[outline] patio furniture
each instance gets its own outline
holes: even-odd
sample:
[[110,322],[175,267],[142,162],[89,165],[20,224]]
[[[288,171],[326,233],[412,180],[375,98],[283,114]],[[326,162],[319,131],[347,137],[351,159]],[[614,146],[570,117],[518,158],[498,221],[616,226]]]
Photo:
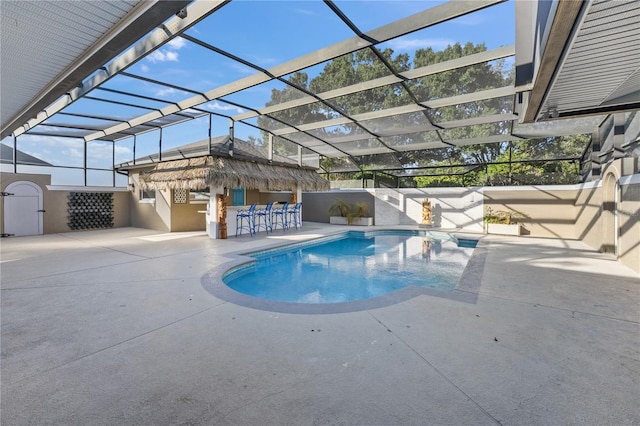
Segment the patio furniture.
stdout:
[[287,210],[289,203],[285,202],[281,208],[272,209],[271,216],[271,221],[273,226],[273,230],[277,229],[279,223],[282,228],[284,232],[288,226],[287,217]]
[[254,228],[255,232],[259,232],[262,227],[268,235],[268,231],[273,231],[271,220],[271,212],[273,204],[272,202],[266,205],[264,209],[259,209],[255,210],[254,217]]
[[255,227],[254,214],[256,206],[256,202],[247,209],[241,209],[237,211],[236,216],[236,236],[241,235],[243,230],[249,231],[251,237],[255,232]]
[[301,209],[302,203],[296,203],[294,207],[293,208],[288,210],[287,214],[288,218],[287,219],[287,223],[289,227],[293,225],[297,229],[299,228],[298,227],[302,225],[301,218]]

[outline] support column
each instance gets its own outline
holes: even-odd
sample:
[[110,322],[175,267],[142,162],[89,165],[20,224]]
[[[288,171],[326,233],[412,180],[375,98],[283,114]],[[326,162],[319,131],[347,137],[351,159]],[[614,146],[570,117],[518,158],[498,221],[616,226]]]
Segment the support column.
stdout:
[[17,173],[17,137],[14,132],[13,137],[13,152],[12,156],[13,167],[14,173]]
[[158,153],[158,157],[160,163],[162,160],[162,143],[163,131],[162,127],[160,127],[159,132],[159,138]]
[[233,119],[229,119],[229,156],[233,158],[234,144],[234,123]]
[[225,194],[217,194],[217,220],[218,230],[217,237],[220,239],[227,239],[227,198]]
[[[115,141],[112,141],[112,164],[116,164],[115,159]],[[116,172],[115,168],[112,168],[112,186],[115,187],[116,185]]]
[[509,141],[508,144],[508,152],[509,166],[508,181],[509,185],[512,185],[513,184],[512,175],[512,148],[513,146],[511,141]]
[[212,145],[211,147],[212,139],[212,114],[209,114],[209,119],[208,138],[208,152],[210,156],[212,153]]
[[87,186],[87,167],[88,163],[87,156],[87,141],[83,141],[83,168],[84,186]]
[[219,239],[219,229],[218,218],[219,216],[218,195],[225,195],[224,188],[220,187],[216,188],[212,187],[210,189],[210,197],[208,205],[207,203],[206,224],[206,231],[210,238],[215,239]]

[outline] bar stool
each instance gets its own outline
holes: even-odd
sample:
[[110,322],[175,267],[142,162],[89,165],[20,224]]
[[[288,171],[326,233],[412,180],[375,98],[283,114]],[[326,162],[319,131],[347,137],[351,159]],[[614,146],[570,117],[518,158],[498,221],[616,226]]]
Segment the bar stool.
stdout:
[[[287,210],[289,203],[285,202],[282,206],[282,208],[272,209],[271,216],[272,225],[274,230],[278,227],[279,222],[282,227],[283,231],[287,229],[288,225],[287,220]],[[278,222],[278,218],[280,219]]]
[[249,209],[242,209],[237,211],[236,216],[236,236],[241,235],[243,230],[247,229],[252,237],[255,232],[255,227],[254,214],[256,206],[256,203],[251,205]]
[[273,202],[268,203],[264,209],[257,209],[254,214],[254,231],[259,233],[261,226],[265,230],[268,235],[268,231],[273,231],[271,220],[271,213]]
[[302,225],[301,220],[301,207],[302,203],[296,203],[294,207],[291,209],[289,209],[287,213],[288,217],[287,223],[289,227],[293,225],[297,229],[299,228],[298,227]]

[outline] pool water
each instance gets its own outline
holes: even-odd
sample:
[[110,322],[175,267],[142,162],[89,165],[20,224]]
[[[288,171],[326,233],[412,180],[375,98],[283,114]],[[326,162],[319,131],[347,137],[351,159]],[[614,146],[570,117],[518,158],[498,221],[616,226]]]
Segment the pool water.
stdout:
[[450,292],[455,288],[475,247],[475,241],[460,241],[446,234],[434,235],[424,231],[384,231],[374,233],[348,232],[336,238],[251,254],[257,261],[235,269],[224,275],[223,280],[227,286],[239,292],[264,299],[300,303],[339,303],[373,298],[396,291],[408,286],[417,286]]

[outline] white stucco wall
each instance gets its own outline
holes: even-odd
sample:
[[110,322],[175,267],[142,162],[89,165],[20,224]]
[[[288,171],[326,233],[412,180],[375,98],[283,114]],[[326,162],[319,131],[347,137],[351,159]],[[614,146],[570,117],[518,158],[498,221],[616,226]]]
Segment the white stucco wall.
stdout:
[[483,232],[483,196],[481,188],[424,188],[418,189],[405,188],[401,189],[377,189],[368,191],[375,195],[375,225],[416,225],[421,223],[422,217],[422,202],[426,197],[431,201],[432,211],[432,218],[434,226],[445,228],[460,228],[468,231]]

